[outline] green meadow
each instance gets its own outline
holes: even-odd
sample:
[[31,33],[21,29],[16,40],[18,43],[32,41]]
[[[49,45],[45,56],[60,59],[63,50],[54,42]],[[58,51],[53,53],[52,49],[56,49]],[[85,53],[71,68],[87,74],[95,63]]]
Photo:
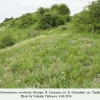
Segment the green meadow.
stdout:
[[[96,34],[92,32],[88,32],[84,31],[83,32],[75,31],[73,27],[73,21],[74,17],[73,16],[71,22],[67,22],[63,25],[58,25],[60,26],[44,29],[38,29],[37,26],[37,22],[24,28],[20,28],[15,26],[10,27],[10,23],[12,23],[12,19],[8,21],[3,23],[4,24],[0,26],[0,47],[1,45],[0,52],[0,88],[100,88],[100,34]],[[20,19],[21,18],[17,19],[14,19],[15,23],[17,23]]]

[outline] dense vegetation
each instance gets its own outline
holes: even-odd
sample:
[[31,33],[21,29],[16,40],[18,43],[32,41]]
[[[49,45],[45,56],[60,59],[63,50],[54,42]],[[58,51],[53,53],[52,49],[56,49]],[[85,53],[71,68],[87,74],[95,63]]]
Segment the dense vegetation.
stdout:
[[13,17],[9,18],[5,18],[3,22],[6,22],[13,19]]
[[39,22],[39,26],[41,29],[45,29],[53,27],[56,27],[60,25],[64,25],[66,22],[70,21],[70,17],[69,14],[70,16],[70,11],[68,7],[66,6],[68,5],[62,4],[58,5],[56,4],[50,7],[52,8],[50,9],[46,8],[48,9],[42,8],[41,7],[38,9],[38,13],[43,17],[41,17]]
[[84,10],[80,13],[75,15],[74,18],[74,28],[79,32],[89,32],[96,33],[100,33],[100,0],[95,0],[97,1],[94,1],[90,4],[84,8]]
[[[33,13],[29,13],[25,14],[20,17],[15,19],[11,18],[5,18],[5,20],[0,25],[1,28],[6,28],[4,27],[8,28],[4,31],[5,34],[5,36],[1,33],[3,33],[3,31],[1,32],[0,33],[0,48],[4,48],[10,46],[11,46],[20,41],[31,37],[37,36],[38,32],[39,34],[38,30],[43,29],[43,30],[46,29],[52,28],[56,27],[60,25],[64,25],[65,23],[70,21],[71,17],[70,16],[70,11],[68,7],[66,6],[68,5],[62,4],[55,4],[50,7],[52,8],[46,8],[40,7],[37,11]],[[10,33],[11,35],[8,38],[8,36]],[[3,41],[6,41],[7,39],[7,43]],[[32,27],[29,29],[27,28]],[[14,34],[11,33],[15,32],[14,33]],[[23,33],[24,32],[26,33]]]
[[99,51],[100,45],[100,34],[99,36],[100,28],[100,17],[99,19],[100,11],[99,13],[100,7],[99,8],[100,2],[100,0],[95,0],[97,1],[93,2],[83,9],[83,11],[71,17],[70,14],[70,10],[67,5],[63,4],[55,4],[50,7],[51,8],[46,8],[40,7],[37,11],[33,13],[29,13],[25,14],[18,18],[6,18],[4,22],[0,24],[0,87],[3,88],[100,88],[100,49]]

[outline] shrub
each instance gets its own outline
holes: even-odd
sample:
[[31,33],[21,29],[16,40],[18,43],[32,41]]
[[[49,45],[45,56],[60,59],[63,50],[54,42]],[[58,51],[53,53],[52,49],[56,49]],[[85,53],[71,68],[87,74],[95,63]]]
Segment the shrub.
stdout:
[[3,22],[6,22],[13,19],[13,17],[9,18],[5,18]]
[[58,9],[59,4],[58,6],[58,4],[55,4],[51,6],[51,10]]
[[0,23],[0,27],[4,26],[3,25],[3,23]]
[[45,8],[41,7],[39,8],[38,9],[38,13],[39,15],[43,15],[45,13],[49,12],[49,8]]
[[37,21],[36,17],[32,16],[32,14],[30,13],[26,13],[28,14],[23,15],[17,23],[17,26],[20,28],[25,28],[33,24]]
[[68,22],[70,22],[71,18],[69,14],[65,14],[67,15],[63,15],[64,19]]
[[15,27],[16,26],[16,22],[15,19],[11,19],[13,20],[10,22],[10,27],[14,27],[13,26]]
[[57,23],[57,27],[59,25],[64,25],[66,21],[64,17],[60,15],[59,14],[57,21],[56,19]]
[[60,25],[64,25],[65,23],[65,18],[64,20],[63,16],[56,14],[50,13],[46,13],[46,15],[45,13],[41,19],[40,18],[39,24],[39,28],[43,29],[47,29],[52,27],[56,27]]
[[63,15],[70,14],[70,12],[69,7],[65,4],[61,3],[63,4],[59,4],[58,9],[59,14]]
[[100,33],[100,16],[99,18],[100,14],[100,0],[95,0],[97,1],[93,1],[90,5],[86,6],[86,8],[80,13],[75,15],[74,18],[74,26],[75,30],[77,30],[79,32],[85,32],[83,31],[88,32]]
[[43,16],[38,17],[40,18],[38,25],[38,28],[43,29],[47,29],[52,27],[56,27],[60,25],[64,25],[66,23],[64,22],[69,22],[71,19],[70,15],[70,11],[67,5],[65,4],[61,4],[57,5],[59,4],[54,4],[54,6],[53,4],[49,10],[49,8],[45,8],[41,7],[38,9],[38,14]]
[[52,5],[51,8],[52,11],[56,11],[58,14],[62,15],[66,15],[66,14],[70,15],[70,11],[69,7],[65,4],[61,3],[63,4],[58,4],[60,5],[56,4]]
[[0,48],[5,48],[11,46],[15,44],[15,40],[11,35],[7,34],[7,35],[1,37],[0,42]]

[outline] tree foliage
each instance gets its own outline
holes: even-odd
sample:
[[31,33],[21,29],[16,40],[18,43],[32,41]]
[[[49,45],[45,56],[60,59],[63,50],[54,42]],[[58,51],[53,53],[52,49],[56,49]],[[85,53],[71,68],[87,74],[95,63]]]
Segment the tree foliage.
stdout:
[[45,13],[41,19],[40,18],[39,24],[39,28],[43,29],[47,29],[52,27],[56,27],[60,25],[64,25],[65,23],[65,19],[60,15],[55,14],[51,13],[46,13],[46,15]]
[[25,28],[32,24],[33,24],[33,19],[31,14],[29,13],[28,13],[24,15],[20,18],[19,24],[18,22],[18,27],[23,28]]
[[85,31],[88,32],[92,32],[99,33],[100,31],[100,0],[95,0],[97,1],[94,1],[86,7],[85,8],[81,13],[75,15],[74,18],[74,29],[75,27],[77,31],[81,32]]
[[[15,19],[9,18],[5,18],[5,21],[3,21],[8,23],[5,23],[6,26],[6,24],[11,27],[23,28],[27,28],[27,27],[32,25],[36,23],[37,23],[36,28],[45,29],[53,27],[56,27],[60,25],[64,25],[66,23],[64,22],[69,22],[71,17],[70,16],[70,11],[67,5],[65,4],[55,4],[53,5],[49,8],[39,7],[37,11],[33,13],[29,13],[25,14],[20,17]],[[9,20],[11,20],[10,23],[6,22]],[[0,24],[1,27],[3,25],[1,24]]]
[[42,15],[50,10],[48,9],[50,8],[46,8],[40,7],[39,9],[38,7],[38,12],[37,10],[38,14]]
[[69,22],[70,20],[70,11],[67,5],[63,4],[58,4],[60,5],[56,4],[53,4],[55,5],[52,5],[50,9],[46,8],[39,8],[38,11],[39,14],[43,16],[40,17],[39,25],[38,23],[39,27],[39,28],[43,29],[47,29],[52,27],[56,27],[60,25],[64,25],[66,23],[64,22]]
[[13,17],[9,18],[5,18],[3,22],[6,22],[13,19]]
[[67,5],[63,4],[61,4],[58,6],[58,10],[59,14],[63,15],[70,14],[70,11]]
[[60,5],[56,4],[52,5],[51,8],[52,11],[56,11],[58,14],[63,15],[70,14],[70,10],[68,6],[67,5],[62,3],[63,4],[58,4]]

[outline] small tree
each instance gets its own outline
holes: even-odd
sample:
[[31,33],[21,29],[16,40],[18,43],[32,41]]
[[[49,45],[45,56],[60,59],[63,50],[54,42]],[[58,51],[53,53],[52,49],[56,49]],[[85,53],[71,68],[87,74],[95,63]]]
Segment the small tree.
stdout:
[[49,10],[49,8],[46,8],[40,7],[37,12],[39,13],[37,14],[43,15],[43,14],[48,12]]
[[58,6],[58,10],[59,14],[63,15],[70,14],[70,12],[69,7],[65,4],[61,4]]
[[78,30],[81,32],[88,31],[86,32],[91,32],[100,33],[100,0],[95,0],[97,1],[93,1],[92,3],[87,6],[86,7],[82,12],[74,16],[74,29],[75,27],[77,31]]
[[12,17],[10,18],[5,18],[3,22],[6,22],[14,18]]
[[23,15],[20,19],[17,25],[17,26],[21,28],[25,28],[28,27],[28,26],[33,24],[34,22],[33,18],[32,17],[31,13],[26,13],[28,14]]
[[58,9],[59,4],[58,6],[58,4],[55,4],[51,6],[51,10],[56,9]]
[[38,9],[38,11],[39,15],[42,15],[38,17],[40,18],[40,20],[38,26],[39,28],[44,29],[51,28],[52,27],[56,27],[60,25],[64,25],[66,23],[64,22],[69,22],[70,20],[70,11],[67,5],[63,4],[58,4],[60,5],[57,4],[53,4],[55,5],[52,5],[50,9],[45,8],[41,7]]
[[47,13],[44,15],[43,16],[40,20],[39,23],[39,28],[43,29],[47,29],[53,27],[57,27],[59,25],[64,25],[65,23],[65,19],[61,16],[57,14],[52,14],[54,13],[50,14],[52,13]]

